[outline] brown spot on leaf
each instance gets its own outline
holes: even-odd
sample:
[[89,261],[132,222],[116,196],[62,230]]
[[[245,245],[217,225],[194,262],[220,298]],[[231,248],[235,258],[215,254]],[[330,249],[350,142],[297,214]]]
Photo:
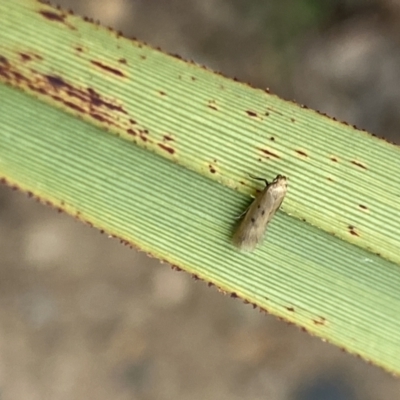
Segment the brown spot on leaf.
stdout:
[[121,58],[117,60],[119,61],[118,62],[122,64],[127,64],[127,60],[125,58]]
[[356,228],[354,226],[350,225],[348,226],[349,232],[351,235],[359,237],[360,235],[356,232]]
[[170,137],[172,136],[166,134],[166,135],[163,136],[163,139],[166,141],[174,141],[173,137]]
[[209,168],[210,172],[214,174],[215,172],[216,174],[216,170],[210,163]]
[[91,59],[91,63],[96,66],[104,70],[105,71],[113,74],[120,77],[124,77],[125,76],[123,72],[122,71],[98,61],[92,60]]
[[368,210],[368,207],[362,204],[359,204],[359,207],[364,210]]
[[271,157],[276,158],[281,158],[276,154],[267,149],[258,149],[261,150],[267,157],[267,158]]
[[293,312],[296,310],[292,307],[286,307],[286,308],[289,312]]
[[137,123],[135,120],[131,119],[129,119],[129,121],[132,125],[136,125]]
[[85,114],[85,109],[81,107],[76,104],[69,101],[64,101],[63,103],[68,107],[80,113]]
[[146,135],[150,134],[149,133],[147,129],[143,130],[139,130],[140,138],[145,142],[147,142],[149,139]]
[[137,136],[137,132],[134,130],[130,128],[128,128],[127,131],[128,134],[135,136]]
[[166,93],[163,91],[159,91],[160,96],[166,96]]
[[301,150],[295,150],[298,154],[304,157],[308,157],[307,153]]
[[19,53],[20,56],[22,61],[24,62],[28,62],[32,60],[32,58],[29,54],[23,53]]
[[247,115],[251,117],[257,117],[257,113],[253,111],[249,110],[246,110]]
[[210,100],[208,103],[208,107],[214,110],[218,111],[218,109],[216,105],[215,100]]
[[8,59],[2,55],[0,55],[0,63],[8,65],[9,63]]
[[367,167],[361,163],[357,161],[353,160],[352,162],[351,160],[351,163],[363,169],[367,169]]
[[162,149],[166,151],[171,154],[174,154],[175,152],[176,151],[172,148],[168,146],[163,143],[158,143],[158,146]]
[[66,83],[60,76],[54,75],[44,75],[44,76],[47,80],[49,84],[56,88],[62,88],[66,87],[68,88],[72,88],[72,86]]
[[93,118],[103,123],[112,124],[112,122],[107,118],[104,115],[91,111],[90,114]]
[[326,318],[325,318],[321,316],[320,315],[319,319],[314,319],[313,321],[315,325],[326,325]]
[[114,104],[109,101],[107,101],[99,94],[93,89],[88,87],[87,91],[90,97],[90,100],[93,105],[97,107],[103,106],[111,110],[116,111],[117,111],[124,114],[128,114],[126,110],[125,110],[119,105]]
[[337,158],[333,157],[329,158],[332,160],[330,161],[337,162],[338,162]]
[[40,13],[42,16],[49,20],[54,21],[60,22],[64,22],[65,16],[66,15],[61,15],[55,12],[51,11],[49,11],[41,10]]

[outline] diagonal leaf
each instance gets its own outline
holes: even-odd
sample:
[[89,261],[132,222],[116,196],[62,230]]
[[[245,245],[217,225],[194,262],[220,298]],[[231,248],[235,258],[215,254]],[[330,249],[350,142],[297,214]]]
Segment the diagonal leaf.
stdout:
[[[400,372],[398,322],[400,272],[399,265],[399,219],[400,179],[396,173],[400,157],[398,148],[358,130],[264,92],[230,80],[204,69],[116,35],[108,30],[33,0],[0,2],[0,79],[5,84],[0,84],[0,177],[4,180],[156,256],[180,267],[283,318],[392,372]],[[246,195],[254,190],[247,173],[271,177],[280,172],[289,176],[289,192],[282,209],[271,225],[266,243],[254,253],[243,255],[231,247],[230,240],[236,217],[247,205]]]

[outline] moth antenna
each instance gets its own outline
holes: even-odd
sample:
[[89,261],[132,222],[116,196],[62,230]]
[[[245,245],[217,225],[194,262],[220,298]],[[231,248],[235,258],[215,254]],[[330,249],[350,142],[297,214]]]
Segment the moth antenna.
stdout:
[[266,185],[267,187],[269,184],[269,183],[265,178],[257,177],[251,174],[248,174],[250,177],[251,178],[255,180],[263,181]]

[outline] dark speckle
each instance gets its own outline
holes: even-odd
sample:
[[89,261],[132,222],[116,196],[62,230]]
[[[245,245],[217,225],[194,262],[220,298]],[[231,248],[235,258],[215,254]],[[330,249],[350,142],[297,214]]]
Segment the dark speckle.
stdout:
[[251,222],[254,224],[256,221],[254,217],[252,219],[251,217]]
[[128,134],[135,136],[137,136],[137,132],[134,130],[130,128],[128,128],[127,131]]
[[167,94],[163,91],[159,91],[159,93],[161,96],[165,96]]
[[272,157],[277,158],[281,158],[276,154],[267,149],[259,149],[268,157],[266,158]]
[[246,111],[246,112],[248,116],[253,117],[257,117],[257,113],[253,111],[249,110]]
[[291,122],[293,122],[293,123],[297,121],[293,118],[290,118]]
[[332,160],[330,161],[337,162],[338,162],[337,158],[333,157],[329,158]]
[[351,163],[363,169],[367,169],[367,167],[361,163],[357,161],[353,161],[355,160],[351,161]]
[[326,323],[326,318],[325,318],[321,316],[320,316],[318,321],[318,319],[314,319],[313,321],[315,325],[325,325]]
[[292,307],[286,307],[286,308],[289,312],[293,312],[296,310]]
[[43,10],[39,12],[42,16],[50,20],[60,22],[64,22],[65,16],[57,14],[57,13],[51,11],[47,11]]
[[265,116],[269,116],[270,114],[267,110],[264,114]]
[[214,110],[218,111],[218,109],[216,105],[214,100],[210,100],[208,103],[208,107]]
[[137,122],[135,120],[131,119],[129,119],[129,122],[133,125],[137,124]]
[[168,146],[163,143],[159,143],[158,146],[162,149],[166,151],[171,154],[174,154],[175,152],[176,151],[172,148]]
[[368,210],[368,207],[364,205],[360,204],[359,203],[359,207],[364,210]]
[[168,135],[164,135],[163,137],[165,141],[173,141],[174,140],[173,137],[172,137]]
[[210,172],[214,174],[215,172],[216,174],[216,169],[211,165],[209,165],[209,168]]
[[148,135],[148,130],[139,130],[140,136],[141,139],[145,142],[147,142],[149,140],[147,136],[145,135]]
[[69,86],[61,77],[54,75],[45,75],[45,77],[50,84],[54,87],[62,87]]
[[64,101],[64,104],[68,107],[74,110],[83,114],[85,113],[85,109],[73,103],[68,101]]
[[356,231],[354,226],[350,225],[348,226],[349,232],[351,235],[359,237],[360,236]]
[[271,141],[275,141],[275,139],[272,135],[270,138]]
[[305,151],[299,150],[295,150],[298,154],[304,157],[308,157],[307,153],[303,152]]
[[122,64],[127,64],[127,60],[125,58],[121,58],[117,61]]
[[107,65],[101,62],[93,60],[91,60],[91,63],[96,66],[104,70],[105,71],[112,73],[115,75],[122,77],[124,76],[123,72],[122,71]]
[[32,59],[32,57],[28,54],[24,53],[20,53],[21,60],[25,62],[31,61]]
[[261,214],[264,216],[265,214],[265,210],[262,210]]
[[1,55],[0,56],[0,63],[5,64],[9,64],[8,59],[5,57]]

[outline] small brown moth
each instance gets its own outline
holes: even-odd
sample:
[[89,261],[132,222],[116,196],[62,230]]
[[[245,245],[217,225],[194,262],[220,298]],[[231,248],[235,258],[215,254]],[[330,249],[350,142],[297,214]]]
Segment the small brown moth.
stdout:
[[246,213],[246,214],[239,227],[233,237],[233,243],[240,251],[253,251],[256,247],[263,239],[267,226],[280,207],[287,192],[287,178],[281,175],[277,175],[275,179],[270,183],[265,179],[251,176],[253,179],[265,181],[266,186],[253,202]]

